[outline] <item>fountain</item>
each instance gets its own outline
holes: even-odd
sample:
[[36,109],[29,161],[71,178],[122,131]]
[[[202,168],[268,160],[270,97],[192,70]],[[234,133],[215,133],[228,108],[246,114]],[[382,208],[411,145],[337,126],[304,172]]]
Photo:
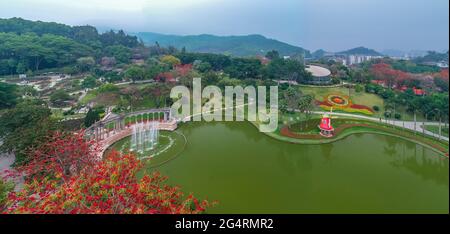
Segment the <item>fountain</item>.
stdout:
[[130,151],[141,153],[141,154],[147,151],[153,150],[157,146],[158,142],[159,134],[159,122],[154,122],[146,123],[140,122],[142,123],[137,123],[133,125],[132,130],[130,149]]

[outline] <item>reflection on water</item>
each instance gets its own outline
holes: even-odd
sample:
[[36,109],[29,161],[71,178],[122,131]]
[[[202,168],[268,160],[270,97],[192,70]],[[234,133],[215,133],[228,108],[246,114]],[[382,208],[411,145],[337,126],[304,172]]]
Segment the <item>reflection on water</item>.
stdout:
[[248,123],[219,123],[191,123],[183,125],[180,129],[188,139],[188,145],[185,151],[175,160],[159,168],[163,174],[168,175],[171,183],[182,186],[184,191],[193,192],[197,195],[219,201],[221,205],[212,209],[212,213],[448,213],[448,160],[428,149],[402,139],[383,135],[363,134],[352,135],[343,140],[329,144],[315,145],[297,145],[278,141],[261,134],[255,127]]

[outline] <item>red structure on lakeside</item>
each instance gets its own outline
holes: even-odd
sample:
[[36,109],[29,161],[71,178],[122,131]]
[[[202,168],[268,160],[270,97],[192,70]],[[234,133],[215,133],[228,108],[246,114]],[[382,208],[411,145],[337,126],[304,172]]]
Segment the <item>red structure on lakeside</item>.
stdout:
[[322,118],[319,126],[318,126],[321,132],[320,133],[322,136],[327,137],[333,137],[334,135],[334,129],[332,125],[331,124],[331,116],[327,114],[324,114]]

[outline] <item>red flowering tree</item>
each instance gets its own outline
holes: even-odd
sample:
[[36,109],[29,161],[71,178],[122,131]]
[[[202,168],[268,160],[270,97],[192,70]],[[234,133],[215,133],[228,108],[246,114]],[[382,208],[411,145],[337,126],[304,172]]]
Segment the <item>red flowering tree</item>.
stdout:
[[193,67],[193,65],[191,64],[186,64],[182,65],[177,65],[175,68],[175,72],[176,70],[177,75],[183,77],[188,75],[191,71]]
[[[59,180],[48,177],[41,179],[34,179],[27,181],[22,192],[9,194],[7,213],[45,214],[49,213],[58,214],[158,214],[191,214],[202,213],[210,204],[206,201],[199,201],[190,195],[185,198],[179,188],[169,186],[164,183],[166,179],[158,173],[146,175],[141,179],[137,180],[137,174],[142,167],[142,163],[133,155],[121,155],[117,152],[112,152],[102,161],[94,166],[92,171],[81,170],[79,174],[71,176],[68,180],[61,184]],[[56,178],[60,177],[57,173]]]
[[74,175],[80,174],[81,170],[90,171],[100,159],[98,156],[99,148],[98,144],[94,141],[89,141],[84,138],[84,132],[82,131],[73,133],[63,132],[54,132],[52,136],[47,139],[46,143],[40,146],[39,148],[30,150],[29,154],[31,159],[23,166],[18,168],[19,172],[24,174],[29,177],[35,177],[39,178],[44,177],[58,175],[64,180]]
[[378,63],[371,66],[371,72],[377,80],[381,80],[385,82],[386,85],[390,88],[392,88],[395,84],[398,87],[408,79],[411,78],[409,74],[402,71],[396,70],[391,67],[391,65],[384,63]]

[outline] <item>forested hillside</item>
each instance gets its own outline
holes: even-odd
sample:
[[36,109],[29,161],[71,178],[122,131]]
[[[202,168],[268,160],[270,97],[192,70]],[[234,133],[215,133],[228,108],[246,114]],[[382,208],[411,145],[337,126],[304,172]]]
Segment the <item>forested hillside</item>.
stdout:
[[28,71],[36,71],[41,69],[61,67],[73,64],[80,58],[87,57],[91,57],[97,60],[104,56],[114,56],[120,58],[118,61],[126,63],[131,57],[131,49],[140,45],[136,37],[127,35],[122,31],[115,32],[111,31],[101,34],[99,34],[96,28],[91,26],[70,26],[62,24],[37,21],[30,21],[19,18],[13,18],[11,19],[0,19],[0,75],[24,73]]
[[231,36],[199,35],[182,36],[174,35],[167,35],[147,32],[143,32],[136,35],[143,40],[147,44],[152,45],[157,42],[162,46],[173,46],[179,49],[184,48],[188,51],[192,52],[213,53],[224,54],[236,56],[247,56],[264,55],[268,52],[274,50],[278,51],[282,56],[304,55],[308,58],[310,52],[300,47],[295,46],[259,35],[237,36]]

